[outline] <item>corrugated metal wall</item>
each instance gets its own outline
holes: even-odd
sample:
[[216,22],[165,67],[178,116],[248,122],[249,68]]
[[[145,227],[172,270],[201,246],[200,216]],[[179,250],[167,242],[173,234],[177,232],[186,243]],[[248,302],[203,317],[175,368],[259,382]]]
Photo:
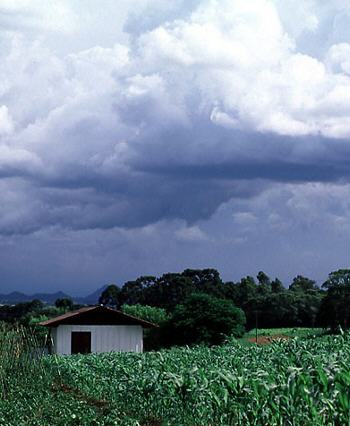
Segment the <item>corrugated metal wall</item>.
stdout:
[[51,334],[54,342],[54,352],[58,354],[71,354],[71,333],[74,331],[91,331],[91,351],[97,353],[113,351],[122,351],[143,352],[143,330],[141,326],[106,326],[72,325],[61,325],[51,330]]

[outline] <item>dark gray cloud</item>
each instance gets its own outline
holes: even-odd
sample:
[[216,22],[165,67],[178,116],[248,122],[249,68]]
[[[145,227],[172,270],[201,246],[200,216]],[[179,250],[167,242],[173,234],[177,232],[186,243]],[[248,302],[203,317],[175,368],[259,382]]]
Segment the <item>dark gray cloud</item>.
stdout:
[[[98,15],[93,2],[62,2],[52,11],[45,2],[24,3],[12,0],[1,5],[0,56],[0,245],[2,249],[0,279],[18,286],[28,275],[31,284],[68,287],[82,275],[91,289],[117,275],[121,281],[142,273],[157,273],[184,268],[212,266],[220,268],[227,279],[265,267],[289,279],[292,272],[315,272],[318,278],[339,263],[333,251],[339,252],[339,262],[344,262],[342,235],[348,235],[350,219],[347,202],[350,167],[350,64],[348,60],[350,37],[346,29],[350,9],[346,2],[326,5],[319,1],[287,1],[252,0],[222,1],[219,7],[209,0],[181,1],[136,0],[122,3],[119,9],[114,2],[106,1],[106,9]],[[322,247],[323,237],[335,248]],[[79,5],[84,12],[78,20]],[[87,34],[95,27],[94,36]]]

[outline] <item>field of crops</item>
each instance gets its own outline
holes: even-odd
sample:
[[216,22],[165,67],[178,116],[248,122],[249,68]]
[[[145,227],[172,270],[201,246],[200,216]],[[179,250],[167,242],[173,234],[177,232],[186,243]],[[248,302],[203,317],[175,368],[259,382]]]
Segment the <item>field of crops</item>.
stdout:
[[[324,333],[323,329],[319,328],[305,328],[300,327],[296,328],[272,328],[258,329],[257,332],[258,336],[265,336],[282,335],[290,337],[301,337],[299,338],[318,336],[322,335]],[[256,337],[256,329],[253,329],[245,334],[245,337]]]
[[237,342],[214,348],[199,347],[192,349],[184,348],[144,354],[110,354],[61,357],[46,357],[40,361],[36,370],[29,371],[30,380],[15,380],[6,386],[6,393],[0,402],[0,425],[51,425],[142,425],[146,426],[169,425],[213,426],[220,425],[349,425],[350,417],[350,335],[333,337],[299,338],[275,342],[267,346],[243,345]]

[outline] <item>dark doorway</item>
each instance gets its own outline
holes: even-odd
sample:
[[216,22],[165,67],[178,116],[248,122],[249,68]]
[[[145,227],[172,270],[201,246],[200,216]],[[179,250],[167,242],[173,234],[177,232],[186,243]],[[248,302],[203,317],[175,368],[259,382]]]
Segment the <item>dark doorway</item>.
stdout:
[[75,354],[80,353],[82,354],[91,353],[91,332],[72,332],[71,335],[71,354]]

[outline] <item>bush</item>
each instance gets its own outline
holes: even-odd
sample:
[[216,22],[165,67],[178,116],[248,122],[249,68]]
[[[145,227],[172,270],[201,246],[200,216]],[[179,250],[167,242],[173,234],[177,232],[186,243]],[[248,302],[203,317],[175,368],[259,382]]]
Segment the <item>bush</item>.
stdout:
[[[124,304],[121,308],[122,312],[133,316],[153,323],[157,325],[161,325],[165,323],[169,320],[169,315],[165,309],[151,306],[138,304],[130,305]],[[144,329],[144,350],[146,351],[159,349],[162,345],[161,341],[160,328],[154,328],[150,329]]]
[[121,308],[122,312],[133,316],[153,323],[158,325],[165,321],[169,319],[169,315],[165,309],[144,305],[139,304],[131,305],[124,304]]
[[178,305],[175,309],[172,317],[162,328],[162,339],[165,346],[176,345],[191,345],[204,343],[209,345],[222,344],[228,336],[241,337],[245,331],[244,327],[246,319],[243,311],[235,306],[232,301],[213,297],[208,295],[207,294],[193,294],[186,299],[183,304]]

